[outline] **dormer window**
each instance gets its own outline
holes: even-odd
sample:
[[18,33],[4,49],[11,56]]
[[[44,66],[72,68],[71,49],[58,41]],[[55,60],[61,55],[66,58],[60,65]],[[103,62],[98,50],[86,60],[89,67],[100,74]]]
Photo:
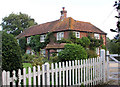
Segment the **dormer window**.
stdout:
[[58,32],[57,35],[57,40],[62,40],[60,39],[64,38],[64,32]]
[[98,34],[94,34],[94,38],[96,39],[100,39],[100,35]]
[[75,34],[76,38],[80,38],[80,32],[75,32]]
[[45,42],[46,35],[40,35],[40,42]]
[[31,39],[31,37],[27,37],[27,44],[29,44]]

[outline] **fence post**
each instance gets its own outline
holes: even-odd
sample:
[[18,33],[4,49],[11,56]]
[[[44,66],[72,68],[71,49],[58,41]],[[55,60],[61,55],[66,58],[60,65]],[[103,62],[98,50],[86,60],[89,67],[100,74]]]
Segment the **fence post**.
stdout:
[[2,83],[3,87],[5,85],[7,85],[6,82],[6,73],[5,69],[2,73]]
[[105,76],[106,78],[105,73],[105,50],[103,49],[102,48],[100,52],[100,56],[102,59],[102,72],[103,82],[105,82]]
[[109,79],[109,51],[107,51],[107,82]]
[[45,63],[44,66],[45,64],[46,77],[45,75],[46,79],[45,77],[46,81],[46,84],[44,84],[49,86],[50,84],[50,78],[49,67],[49,63]]

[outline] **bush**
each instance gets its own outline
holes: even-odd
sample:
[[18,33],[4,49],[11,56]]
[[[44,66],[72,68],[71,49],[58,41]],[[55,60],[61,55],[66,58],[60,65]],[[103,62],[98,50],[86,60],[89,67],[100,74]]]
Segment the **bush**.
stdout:
[[86,59],[87,57],[87,53],[85,49],[80,45],[74,44],[66,44],[63,51],[59,52],[58,57],[60,60],[61,61],[75,60]]
[[83,37],[81,38],[82,42],[81,45],[84,47],[88,47],[90,45],[90,41],[88,37]]
[[11,71],[15,70],[22,69],[22,64],[21,51],[16,39],[15,39],[13,35],[5,33],[6,32],[3,32],[2,37],[2,69],[7,71]]
[[28,54],[24,54],[22,57],[23,62],[32,62],[33,59],[37,57],[38,56]]
[[87,49],[88,58],[96,58],[97,56],[96,52],[93,50],[89,50]]

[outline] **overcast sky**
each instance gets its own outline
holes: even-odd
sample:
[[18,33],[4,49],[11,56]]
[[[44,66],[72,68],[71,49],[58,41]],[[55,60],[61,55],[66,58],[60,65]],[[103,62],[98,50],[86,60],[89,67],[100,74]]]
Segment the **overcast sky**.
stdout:
[[[117,20],[114,16],[117,16],[117,12],[115,8],[113,7],[115,0],[1,0],[0,3],[0,23],[2,22],[2,18],[3,18],[13,12],[14,13],[16,14],[20,12],[27,14],[33,18],[34,18],[37,23],[40,24],[56,20],[60,18],[60,12],[62,9],[62,7],[65,7],[65,10],[67,10],[67,17],[71,17],[76,20],[88,22],[92,23],[94,25],[102,30],[107,33],[107,37],[109,37],[111,39],[117,34],[115,33],[110,32],[111,27],[112,28],[114,29],[116,28],[116,24]],[[1,27],[0,29],[1,31]]]

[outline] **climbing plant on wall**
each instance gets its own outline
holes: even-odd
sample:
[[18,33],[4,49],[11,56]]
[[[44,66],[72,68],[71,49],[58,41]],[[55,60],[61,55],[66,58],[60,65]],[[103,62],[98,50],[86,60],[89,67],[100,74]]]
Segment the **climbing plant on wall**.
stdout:
[[40,42],[40,35],[31,36],[31,40],[29,45],[35,52],[39,52],[41,48],[42,50],[45,46],[46,48],[46,45],[50,42],[50,38],[53,37],[53,33],[50,32],[48,33],[47,34],[44,42]]

